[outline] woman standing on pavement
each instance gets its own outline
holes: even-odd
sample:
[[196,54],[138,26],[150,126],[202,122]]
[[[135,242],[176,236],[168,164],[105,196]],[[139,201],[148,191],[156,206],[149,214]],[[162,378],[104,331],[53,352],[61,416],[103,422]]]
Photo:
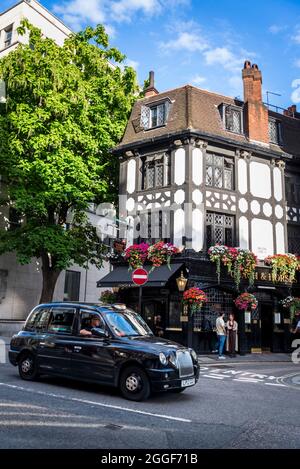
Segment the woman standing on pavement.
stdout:
[[227,335],[226,350],[229,354],[230,358],[236,355],[236,351],[238,350],[238,335],[237,337],[238,326],[237,322],[235,320],[234,314],[230,313],[232,314],[229,314],[229,318],[226,324]]

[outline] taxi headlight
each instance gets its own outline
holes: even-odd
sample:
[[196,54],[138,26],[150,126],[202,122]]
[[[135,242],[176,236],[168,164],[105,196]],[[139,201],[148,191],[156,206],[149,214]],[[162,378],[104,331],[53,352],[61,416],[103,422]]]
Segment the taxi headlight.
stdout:
[[189,349],[191,356],[194,362],[197,362],[198,360],[198,358],[196,353],[193,349]]
[[169,360],[172,365],[176,368],[178,367],[176,354],[175,353],[171,353],[169,357]]
[[160,353],[159,356],[159,360],[162,365],[166,365],[167,363],[167,358],[165,354],[164,353]]

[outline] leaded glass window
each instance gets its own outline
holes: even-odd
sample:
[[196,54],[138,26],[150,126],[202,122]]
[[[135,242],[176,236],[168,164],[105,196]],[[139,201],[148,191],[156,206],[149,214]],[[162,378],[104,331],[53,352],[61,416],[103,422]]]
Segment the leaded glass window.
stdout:
[[150,110],[149,106],[142,106],[141,109],[141,120],[140,124],[143,129],[146,129],[150,127]]
[[160,154],[150,155],[144,158],[142,168],[142,181],[141,188],[144,190],[163,187],[170,184],[170,157],[168,153],[162,153]]
[[243,133],[243,118],[242,109],[240,108],[229,105],[223,105],[223,119],[224,125],[226,130],[240,134]]
[[155,185],[155,164],[151,163],[149,163],[146,168],[146,180],[147,188],[153,188]]
[[229,215],[219,213],[211,212],[207,212],[206,217],[206,228],[207,246],[209,247],[213,245],[218,244],[230,246],[234,246],[234,217]]
[[160,241],[169,242],[170,240],[170,211],[166,209],[162,210],[150,211],[138,214],[140,221],[136,228],[140,232],[136,242],[146,242],[150,244]]
[[206,153],[206,185],[208,186],[226,189],[229,190],[233,190],[233,170],[234,162],[232,158]]
[[280,144],[281,142],[281,123],[278,121],[274,119],[269,119],[269,139],[271,143]]
[[288,225],[288,252],[298,255],[300,255],[300,226],[294,225],[296,226],[290,225]]
[[168,101],[155,105],[141,106],[141,127],[144,129],[149,129],[161,126],[166,123],[169,107],[169,101]]
[[[216,288],[209,288],[205,290],[205,292],[208,300],[203,306],[200,311],[193,314],[194,320],[194,327],[199,328],[203,328],[204,319],[209,320],[211,323],[212,328],[214,328],[216,324],[216,320],[218,316],[218,311],[220,310],[225,313],[225,317],[228,318],[230,313],[234,313],[233,302],[233,295]],[[199,286],[201,289],[201,284]],[[194,286],[198,286],[197,284]]]

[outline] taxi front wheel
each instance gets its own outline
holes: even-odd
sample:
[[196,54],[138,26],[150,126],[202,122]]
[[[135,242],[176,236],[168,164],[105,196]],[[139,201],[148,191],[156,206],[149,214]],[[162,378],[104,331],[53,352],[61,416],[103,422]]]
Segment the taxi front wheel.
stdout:
[[149,397],[151,392],[149,379],[145,371],[137,366],[131,366],[126,368],[122,371],[120,379],[120,389],[123,396],[127,399],[135,401],[140,401],[145,400]]
[[33,355],[29,354],[26,354],[22,355],[18,363],[19,374],[22,379],[27,380],[34,380],[38,378],[38,374],[36,361]]

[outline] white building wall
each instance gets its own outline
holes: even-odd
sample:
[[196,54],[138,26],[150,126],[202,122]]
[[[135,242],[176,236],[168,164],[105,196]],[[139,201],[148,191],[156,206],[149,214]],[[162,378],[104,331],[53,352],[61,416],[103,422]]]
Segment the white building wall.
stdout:
[[[5,297],[0,299],[0,336],[1,334],[1,321],[20,321],[25,320],[30,311],[39,301],[42,289],[42,281],[41,264],[34,261],[26,265],[19,265],[14,254],[9,253],[4,255],[0,256],[0,270],[8,271],[7,282],[7,288],[5,293]],[[94,265],[89,265],[87,269],[75,265],[70,267],[68,270],[80,272],[80,288],[79,301],[98,302],[102,289],[96,288],[96,282],[109,273],[109,262],[104,262],[102,269],[97,269]],[[65,270],[59,276],[52,301],[64,301]]]
[[[17,31],[21,21],[24,18],[28,19],[30,23],[39,28],[44,36],[55,40],[58,45],[63,45],[64,41],[72,31],[57,18],[44,7],[35,0],[25,1],[25,0],[5,11],[0,16],[0,58],[6,55],[14,49],[20,43],[26,43],[28,40],[28,35],[20,36]],[[13,24],[13,29],[11,46],[4,49],[4,41],[5,33],[4,29]]]
[[[285,216],[283,178],[284,165],[280,162],[270,161],[258,161],[249,156],[245,158],[238,159],[237,170],[237,175],[239,198],[238,206],[239,210],[238,218],[240,246],[249,248],[257,255],[259,259],[263,259],[268,255],[276,253],[284,253],[286,245],[286,237],[284,229]],[[251,184],[248,188],[247,180]]]

